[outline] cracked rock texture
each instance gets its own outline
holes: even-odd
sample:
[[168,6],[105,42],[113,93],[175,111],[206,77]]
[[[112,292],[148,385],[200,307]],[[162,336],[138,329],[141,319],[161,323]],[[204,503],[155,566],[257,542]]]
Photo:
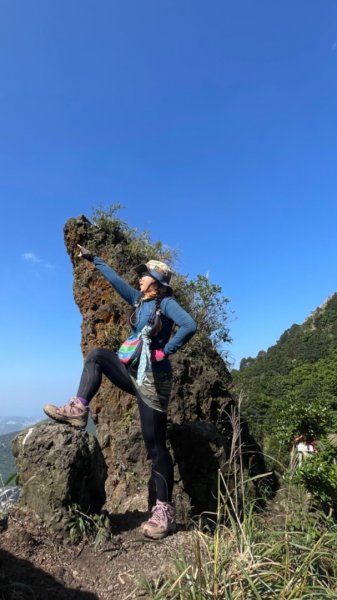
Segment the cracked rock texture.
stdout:
[[13,452],[20,475],[20,484],[22,488],[21,504],[25,505],[49,527],[54,530],[62,530],[68,519],[67,507],[72,504],[77,504],[84,513],[88,510],[99,513],[105,501],[105,491],[106,467],[103,455],[96,438],[86,432],[75,430],[69,426],[51,423],[42,423],[23,431],[13,439]]

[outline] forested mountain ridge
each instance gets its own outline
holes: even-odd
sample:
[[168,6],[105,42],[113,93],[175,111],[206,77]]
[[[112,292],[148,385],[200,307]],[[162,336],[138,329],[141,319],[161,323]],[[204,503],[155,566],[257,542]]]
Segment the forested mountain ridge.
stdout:
[[319,307],[300,325],[294,324],[282,334],[277,343],[273,346],[269,348],[267,352],[261,351],[256,358],[245,358],[241,360],[239,372],[242,374],[245,369],[252,368],[251,373],[260,372],[263,364],[263,369],[275,369],[278,374],[287,373],[298,363],[312,363],[329,355],[332,350],[337,348],[337,292],[331,296]]
[[235,384],[236,394],[242,396],[242,408],[254,433],[266,451],[275,446],[274,433],[278,440],[286,444],[291,443],[293,436],[303,434],[310,437],[316,437],[330,430],[336,431],[337,418],[337,292],[331,296],[300,325],[294,324],[282,334],[277,343],[265,352],[260,352],[256,358],[246,358],[241,361],[240,369],[232,372]]

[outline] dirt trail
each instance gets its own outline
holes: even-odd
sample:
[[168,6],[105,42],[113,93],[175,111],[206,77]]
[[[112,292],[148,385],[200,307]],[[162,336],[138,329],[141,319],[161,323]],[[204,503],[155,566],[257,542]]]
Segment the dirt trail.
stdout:
[[[126,600],[138,598],[148,598],[149,594],[139,582],[142,577],[156,584],[172,566],[172,556],[181,553],[184,549],[188,554],[192,539],[192,533],[178,529],[177,533],[159,541],[146,540],[142,535],[140,525],[146,518],[146,514],[137,512],[124,515],[117,515],[112,518],[112,538],[95,549],[92,543],[84,541],[77,545],[72,545],[53,539],[41,525],[32,525],[26,516],[15,513],[9,518],[7,529],[0,533],[0,596],[6,600],[72,600]],[[6,590],[3,586],[11,584]]]

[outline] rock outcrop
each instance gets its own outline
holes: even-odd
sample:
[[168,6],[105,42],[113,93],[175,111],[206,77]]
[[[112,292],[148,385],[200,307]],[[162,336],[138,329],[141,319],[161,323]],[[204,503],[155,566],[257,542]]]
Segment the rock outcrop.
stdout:
[[[229,464],[233,438],[233,414],[235,404],[230,394],[231,377],[224,362],[206,339],[204,347],[199,354],[186,352],[182,351],[172,358],[174,373],[174,386],[170,405],[168,437],[175,464],[175,497],[180,517],[186,521],[192,514],[214,509],[217,490],[217,472],[219,467],[229,481],[237,465]],[[93,265],[79,258],[77,244],[84,245],[109,264],[132,285],[137,286],[137,277],[133,270],[134,266],[156,256],[147,256],[144,244],[136,244],[120,221],[106,220],[95,226],[82,216],[68,220],[64,230],[66,247],[73,265],[74,279],[73,287],[75,301],[82,315],[82,350],[85,357],[94,346],[116,349],[127,336],[129,329],[127,322],[128,308]],[[107,380],[103,380],[101,387],[91,404],[92,415],[96,425],[96,432],[108,469],[108,475],[106,485],[107,509],[116,512],[123,512],[129,509],[146,510],[149,502],[148,487],[151,502],[152,489],[149,480],[150,466],[141,436],[136,404],[133,397],[113,387]],[[249,446],[249,453],[243,452],[243,462],[246,466],[253,465],[256,473],[264,470],[264,464],[245,427],[238,441],[243,449]],[[174,290],[180,302],[183,295],[183,288]]]
[[[39,516],[48,527],[61,530],[67,521],[69,504],[77,504],[83,512],[99,512],[103,505],[110,512],[145,511],[154,503],[154,487],[150,475],[150,465],[140,430],[138,411],[135,398],[112,386],[104,377],[102,384],[91,404],[92,417],[96,425],[97,438],[67,426],[51,423],[38,425],[22,432],[14,439],[13,448],[22,487],[21,502]],[[231,377],[225,363],[214,349],[206,336],[198,335],[172,358],[174,378],[168,418],[168,443],[174,462],[175,487],[174,493],[179,521],[187,523],[192,515],[216,511],[220,471],[227,492],[235,486],[238,470],[242,467],[254,475],[265,472],[262,455],[249,433],[246,422],[242,423],[236,406],[230,393]],[[160,249],[152,246],[150,255],[149,244],[141,242],[118,220],[104,219],[95,225],[82,216],[66,223],[64,231],[66,247],[72,262],[74,275],[73,288],[75,301],[82,315],[82,350],[85,357],[93,347],[116,349],[129,333],[128,307],[91,263],[79,258],[77,243],[85,246],[108,263],[132,285],[137,286],[137,276],[132,268],[150,258],[161,258]],[[174,291],[178,301],[188,308],[188,302],[184,297],[184,278],[180,276],[176,280],[179,284]],[[69,397],[77,391],[69,390]]]
[[84,512],[90,511],[99,513],[105,501],[105,491],[106,467],[102,453],[96,438],[86,432],[79,431],[64,425],[49,423],[43,423],[20,432],[13,440],[13,451],[20,476],[20,484],[22,488],[21,503],[42,519],[46,526],[56,531],[62,530],[68,519],[68,507],[75,504]]

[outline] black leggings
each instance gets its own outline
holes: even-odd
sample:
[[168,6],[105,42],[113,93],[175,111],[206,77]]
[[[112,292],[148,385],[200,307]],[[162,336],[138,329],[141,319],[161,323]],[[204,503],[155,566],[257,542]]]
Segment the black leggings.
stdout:
[[166,433],[167,417],[166,413],[155,410],[147,405],[142,399],[135,388],[125,365],[120,361],[115,353],[106,349],[95,349],[89,353],[84,365],[77,396],[86,399],[89,403],[100,387],[103,373],[110,381],[125,392],[137,397],[142,433],[145,445],[152,462],[152,470],[156,488],[157,499],[163,501],[171,501],[173,485],[173,466],[171,457],[166,445]]

